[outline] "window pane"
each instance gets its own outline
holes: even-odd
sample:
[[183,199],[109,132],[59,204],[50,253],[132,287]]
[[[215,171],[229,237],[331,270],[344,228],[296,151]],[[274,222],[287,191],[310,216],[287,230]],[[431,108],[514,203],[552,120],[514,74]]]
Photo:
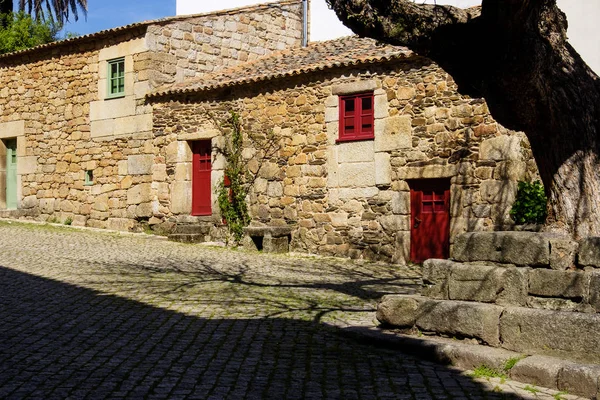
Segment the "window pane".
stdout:
[[441,202],[436,201],[434,204],[434,211],[437,212],[445,212],[445,204],[443,201]]
[[362,109],[363,111],[368,110],[372,110],[372,98],[370,97],[364,97],[366,98],[362,98]]
[[433,213],[433,203],[429,202],[423,202],[422,207],[422,212],[425,213]]
[[344,110],[346,113],[347,114],[353,114],[355,110],[355,104],[354,99],[347,99],[345,100],[344,101]]
[[363,133],[367,133],[372,131],[372,118],[368,116],[364,116],[360,119],[362,119],[362,129]]
[[423,201],[433,201],[433,192],[423,192]]
[[354,133],[354,127],[355,129],[354,122],[354,118],[350,117],[351,118],[347,117],[344,120],[344,132],[347,133]]
[[113,79],[118,77],[118,64],[116,63],[114,63],[110,65],[110,78],[112,78]]

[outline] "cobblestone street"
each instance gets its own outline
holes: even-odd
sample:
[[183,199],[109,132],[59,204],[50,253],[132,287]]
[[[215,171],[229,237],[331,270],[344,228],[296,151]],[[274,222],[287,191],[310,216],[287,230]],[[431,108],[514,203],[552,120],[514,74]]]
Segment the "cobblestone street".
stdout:
[[140,235],[125,235],[0,221],[0,399],[97,399],[101,398],[162,399],[319,399],[407,399],[554,398],[544,390],[538,393],[513,382],[475,380],[459,370],[427,362],[391,350],[361,343],[338,333],[330,325],[374,323],[375,302],[385,293],[411,293],[418,289],[418,272],[408,267],[336,259],[270,255],[175,243]]

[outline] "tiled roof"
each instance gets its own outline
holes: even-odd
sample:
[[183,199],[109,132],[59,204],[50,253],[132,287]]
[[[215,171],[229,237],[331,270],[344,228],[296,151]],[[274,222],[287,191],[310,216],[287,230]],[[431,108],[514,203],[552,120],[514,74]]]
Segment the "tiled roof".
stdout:
[[9,58],[39,51],[43,49],[59,47],[68,44],[79,42],[86,42],[92,40],[96,40],[117,33],[121,33],[153,25],[160,25],[177,21],[183,21],[187,19],[199,17],[212,16],[231,15],[243,12],[251,12],[257,10],[284,5],[298,3],[302,0],[281,0],[281,1],[265,3],[242,7],[205,13],[197,14],[175,16],[140,22],[101,31],[68,39],[53,42],[22,50],[4,54],[0,54],[0,61]]
[[376,63],[409,57],[414,54],[406,48],[379,43],[372,39],[351,36],[340,39],[310,43],[306,48],[294,48],[278,52],[232,68],[222,70],[183,82],[161,87],[148,95],[148,97],[156,97],[168,94],[181,94],[204,91],[209,91],[215,89],[288,77],[317,71],[362,64]]

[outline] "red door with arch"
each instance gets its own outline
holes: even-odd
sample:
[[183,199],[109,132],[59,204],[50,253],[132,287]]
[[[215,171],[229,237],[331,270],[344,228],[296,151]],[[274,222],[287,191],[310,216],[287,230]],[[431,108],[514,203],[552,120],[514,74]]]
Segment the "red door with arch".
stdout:
[[410,253],[411,261],[418,263],[430,258],[440,258],[444,259],[449,257],[450,194],[450,179],[426,179],[409,182],[411,199],[411,246]]
[[212,168],[211,165],[211,140],[202,140],[190,142],[193,155],[192,166],[193,170],[192,177],[192,215],[199,216],[208,215],[212,215],[212,198],[211,175]]

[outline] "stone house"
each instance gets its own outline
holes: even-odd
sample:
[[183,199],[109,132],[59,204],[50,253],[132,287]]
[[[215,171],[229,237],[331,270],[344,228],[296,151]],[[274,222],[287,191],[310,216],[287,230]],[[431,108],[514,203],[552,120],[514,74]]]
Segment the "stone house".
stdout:
[[[404,262],[447,256],[455,237],[462,232],[501,229],[511,224],[508,212],[514,199],[518,180],[535,178],[537,172],[525,135],[504,129],[493,120],[484,101],[460,95],[451,77],[429,60],[398,47],[377,45],[374,41],[352,37],[300,46],[302,38],[301,1],[287,1],[189,17],[176,17],[128,26],[28,51],[0,57],[0,169],[0,215],[70,222],[75,225],[134,231],[146,226],[170,232],[182,226],[195,226],[202,240],[221,240],[227,233],[216,203],[217,187],[224,177],[225,162],[219,151],[224,147],[226,130],[221,125],[232,110],[240,115],[247,141],[243,152],[250,173],[256,176],[249,197],[253,233],[266,240],[280,231],[294,251]],[[265,139],[273,137],[275,152],[266,151]]]
[[[224,121],[229,111],[234,110],[240,115],[248,135],[272,131],[280,141],[277,154],[265,155],[260,146],[251,143],[244,150],[249,170],[258,175],[249,198],[254,226],[291,226],[291,248],[308,252],[399,261],[421,260],[430,256],[446,257],[454,236],[466,231],[499,229],[511,224],[508,213],[516,192],[517,181],[534,177],[537,173],[525,135],[506,130],[493,120],[484,101],[461,96],[450,76],[429,60],[398,47],[377,45],[373,40],[350,37],[344,39],[313,43],[303,49],[291,49],[239,66],[159,89],[147,97],[154,108],[154,135],[165,139],[163,156],[168,170],[167,185],[172,191],[157,194],[171,212],[166,216],[181,223],[191,222],[194,195],[193,160],[195,142],[203,140],[212,151],[211,179],[214,183],[222,179],[224,163],[217,150],[223,143],[223,134],[213,119]],[[209,238],[218,236],[219,220],[213,187],[212,208],[196,221],[214,227],[205,231]]]
[[275,51],[302,45],[302,0],[285,0],[277,3],[184,17],[176,17],[139,23],[0,56],[0,211],[3,217],[29,217],[63,221],[68,218],[73,224],[126,230],[134,227],[137,219],[149,219],[156,211],[150,193],[166,177],[166,171],[154,163],[155,141],[153,137],[152,107],[146,103],[145,96],[155,87],[253,60]]

